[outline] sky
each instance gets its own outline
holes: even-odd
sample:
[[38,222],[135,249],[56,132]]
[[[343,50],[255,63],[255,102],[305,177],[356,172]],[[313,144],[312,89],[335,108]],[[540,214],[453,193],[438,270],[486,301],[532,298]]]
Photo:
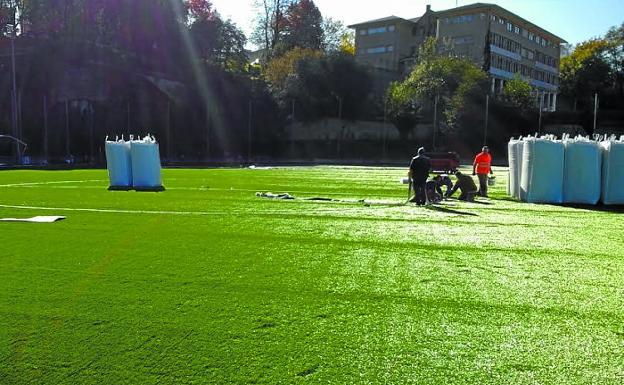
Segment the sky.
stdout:
[[[480,2],[496,4],[524,18],[573,44],[602,35],[612,26],[621,25],[624,21],[624,0],[483,0]],[[455,7],[456,0],[314,0],[322,15],[341,21],[347,25],[392,15],[407,18],[417,17],[423,15],[427,4],[431,4],[433,10],[443,10]],[[249,38],[257,12],[254,6],[255,0],[211,0],[215,9],[225,18],[233,20],[245,33]],[[457,0],[459,6],[471,4],[480,1],[474,0]]]

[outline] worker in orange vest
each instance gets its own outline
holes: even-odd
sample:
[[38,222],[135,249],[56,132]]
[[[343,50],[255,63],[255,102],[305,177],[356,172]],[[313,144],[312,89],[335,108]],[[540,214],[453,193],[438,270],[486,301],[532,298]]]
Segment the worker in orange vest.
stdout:
[[491,166],[492,157],[490,155],[488,146],[484,146],[481,153],[477,154],[474,160],[473,165],[473,175],[477,175],[479,180],[480,188],[478,194],[483,197],[487,197],[488,179],[488,174],[493,175],[493,172]]

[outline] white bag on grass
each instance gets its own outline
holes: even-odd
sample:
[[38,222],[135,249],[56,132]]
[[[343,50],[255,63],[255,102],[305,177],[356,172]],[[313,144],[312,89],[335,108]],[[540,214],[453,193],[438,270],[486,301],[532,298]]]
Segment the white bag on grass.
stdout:
[[589,204],[594,205],[599,201],[601,194],[601,177],[602,155],[600,145],[595,141],[579,137],[573,140],[568,139],[564,141],[565,151],[563,196],[565,203]]
[[563,202],[563,183],[564,161],[564,147],[563,142],[544,138],[529,138],[524,141],[522,161],[521,190],[522,199],[530,203],[548,203],[559,204]]
[[112,141],[106,140],[105,145],[105,150],[110,183],[109,182],[110,189],[131,189],[133,184],[132,166],[131,157],[131,148],[129,143],[122,140]]
[[522,164],[522,156],[524,144],[523,140],[516,140],[512,139],[508,145],[509,176],[508,179],[508,195],[509,195],[517,199],[521,199],[521,186]]
[[148,136],[141,140],[134,140],[130,142],[131,150],[133,187],[137,190],[163,190],[161,172],[161,167],[158,142],[152,137]]
[[601,197],[602,201],[605,205],[613,205],[624,204],[624,141],[609,140],[602,143],[602,154],[603,158],[602,171],[602,193]]

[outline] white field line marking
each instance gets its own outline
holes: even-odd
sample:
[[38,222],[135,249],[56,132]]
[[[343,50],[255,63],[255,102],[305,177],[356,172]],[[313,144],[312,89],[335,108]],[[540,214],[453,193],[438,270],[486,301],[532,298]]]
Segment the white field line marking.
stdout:
[[[0,208],[28,210],[60,211],[81,212],[105,213],[126,214],[139,214],[162,215],[197,216],[210,216],[233,215],[239,215],[243,214],[256,215],[303,216],[299,210],[287,210],[263,211],[254,210],[252,211],[242,210],[220,211],[174,211],[152,210],[135,210],[113,209],[76,208],[51,207],[16,205],[8,205],[0,204]],[[324,214],[341,212],[341,209],[318,209],[311,211],[311,213]]]
[[[0,185],[0,187],[13,187],[36,188],[43,187],[57,189],[97,189],[104,190],[103,186],[52,186],[51,183],[59,184],[64,183],[79,182],[77,181],[65,181],[63,182],[52,182],[32,183],[14,184]],[[229,188],[179,187],[166,187],[166,191],[201,191],[208,192],[212,191],[217,192],[250,192],[254,193],[260,191],[253,189]],[[281,190],[280,188],[279,192],[286,192],[294,194],[305,194],[308,196],[298,197],[301,199],[309,198],[309,195],[322,197],[323,196],[352,196],[354,195],[349,193],[329,192],[319,192],[296,190]],[[397,197],[395,195],[387,194],[377,194],[376,197],[389,198]],[[91,180],[87,181],[79,181],[82,182],[94,182],[105,181],[103,180]]]
[[106,180],[82,180],[60,181],[38,182],[17,183],[13,184],[8,184],[0,185],[0,187],[22,187],[41,186],[59,184],[79,183],[98,182],[102,182]]

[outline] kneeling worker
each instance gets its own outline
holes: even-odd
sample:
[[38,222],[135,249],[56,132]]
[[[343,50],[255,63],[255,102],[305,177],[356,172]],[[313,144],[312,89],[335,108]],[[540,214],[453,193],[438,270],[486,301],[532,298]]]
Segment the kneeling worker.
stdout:
[[459,199],[464,201],[473,202],[474,198],[477,193],[477,187],[474,181],[471,176],[464,174],[457,170],[456,175],[457,180],[453,188],[448,195],[450,198],[459,188],[461,191],[461,195],[460,193]]

